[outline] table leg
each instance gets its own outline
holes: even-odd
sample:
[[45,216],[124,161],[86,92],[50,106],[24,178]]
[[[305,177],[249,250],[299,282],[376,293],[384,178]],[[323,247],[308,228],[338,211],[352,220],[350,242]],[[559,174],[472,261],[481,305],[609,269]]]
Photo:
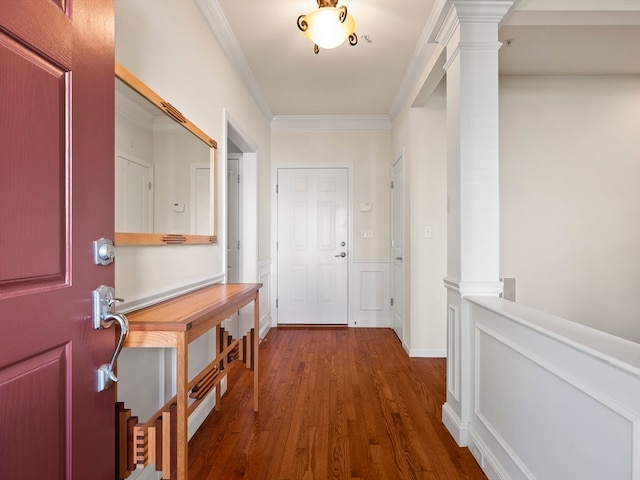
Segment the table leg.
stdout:
[[258,353],[260,328],[259,321],[259,291],[256,291],[256,294],[254,302],[254,338],[253,353],[254,373],[253,371],[254,379],[254,387],[253,391],[254,401],[254,412],[258,412],[259,406],[258,398],[259,399],[259,351]]
[[177,442],[177,480],[188,480],[188,411],[187,407],[188,397],[188,344],[186,334],[180,334],[177,340]]
[[[215,331],[215,346],[216,356],[218,356],[224,348],[221,341],[221,324],[217,324]],[[221,407],[221,383],[219,383],[215,388],[216,391],[215,396],[215,411],[220,411]],[[220,369],[221,375],[223,370],[222,371],[221,365],[216,365]]]

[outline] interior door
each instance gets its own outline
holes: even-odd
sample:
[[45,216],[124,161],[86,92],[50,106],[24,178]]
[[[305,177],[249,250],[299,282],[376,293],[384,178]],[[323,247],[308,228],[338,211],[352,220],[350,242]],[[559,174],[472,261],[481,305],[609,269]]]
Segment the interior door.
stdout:
[[116,187],[115,204],[116,211],[115,216],[117,220],[115,230],[119,232],[128,232],[149,233],[153,232],[153,164],[124,153],[116,153],[116,178],[115,183]]
[[277,312],[279,324],[348,324],[348,170],[344,168],[279,168],[277,175],[277,209],[278,275]]
[[397,159],[392,168],[392,199],[391,197],[392,207],[391,213],[392,219],[392,226],[391,231],[392,239],[392,247],[391,251],[392,261],[392,304],[391,308],[392,322],[392,327],[400,340],[403,341],[403,331],[404,317],[403,313],[404,305],[404,208],[403,199],[404,195],[403,190],[403,161],[402,156]]
[[97,266],[93,260],[93,241],[101,237],[112,238],[114,229],[114,87],[113,0],[4,0],[0,2],[0,196],[0,452],[0,479],[35,479],[112,480],[114,476],[115,430],[114,423],[114,388],[98,393],[96,387],[96,370],[112,356],[115,347],[114,330],[94,330],[92,323],[92,291],[102,284],[113,285],[113,266]]
[[191,164],[191,173],[191,232],[198,235],[211,235],[212,231],[211,186],[211,172],[209,164]]
[[[235,283],[240,281],[240,207],[240,177],[239,168],[240,156],[236,154],[229,154],[227,157],[227,241],[226,264],[226,282],[231,283]],[[230,318],[225,325],[228,332],[235,338],[240,338],[241,334],[240,329],[240,312],[235,312]]]

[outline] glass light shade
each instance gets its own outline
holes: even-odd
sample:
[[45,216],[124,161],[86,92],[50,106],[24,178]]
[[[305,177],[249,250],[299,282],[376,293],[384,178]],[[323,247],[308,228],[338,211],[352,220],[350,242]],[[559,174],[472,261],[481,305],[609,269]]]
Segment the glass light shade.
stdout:
[[302,33],[311,41],[323,49],[329,49],[337,47],[345,41],[355,30],[355,21],[349,13],[344,22],[340,22],[340,18],[341,10],[335,7],[322,7],[310,13],[304,17],[309,27]]

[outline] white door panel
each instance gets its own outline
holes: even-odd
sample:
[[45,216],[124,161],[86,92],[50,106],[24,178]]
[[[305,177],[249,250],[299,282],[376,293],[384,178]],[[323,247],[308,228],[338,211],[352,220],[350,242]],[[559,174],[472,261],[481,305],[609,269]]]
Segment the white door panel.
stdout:
[[115,189],[116,209],[115,218],[116,222],[115,230],[121,232],[127,232],[148,233],[153,231],[153,164],[124,153],[117,153],[116,158]]
[[199,235],[212,235],[211,194],[211,172],[209,164],[191,164],[191,192],[192,196],[191,201],[191,233]]
[[392,295],[393,303],[391,308],[392,320],[392,326],[399,339],[403,342],[403,334],[404,318],[403,314],[404,300],[404,238],[403,185],[403,161],[401,156],[394,164],[392,168],[392,179],[393,183],[392,194],[392,247],[391,251],[392,259]]
[[284,168],[278,170],[278,324],[348,324],[348,260],[347,251],[348,229],[348,170],[344,168]]

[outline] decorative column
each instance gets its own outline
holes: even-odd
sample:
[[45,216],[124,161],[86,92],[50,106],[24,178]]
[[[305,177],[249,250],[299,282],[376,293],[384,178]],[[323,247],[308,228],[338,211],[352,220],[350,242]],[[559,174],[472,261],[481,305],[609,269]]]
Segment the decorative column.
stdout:
[[498,52],[501,45],[498,39],[499,23],[512,5],[513,0],[449,0],[442,13],[444,20],[436,41],[446,46],[447,127],[448,249],[446,286],[447,290],[448,351],[447,362],[447,401],[443,408],[443,421],[460,446],[467,446],[469,414],[473,405],[470,396],[470,371],[473,362],[469,357],[469,344],[471,336],[463,298],[468,295],[486,295],[497,296],[503,291],[499,277],[499,189]]

